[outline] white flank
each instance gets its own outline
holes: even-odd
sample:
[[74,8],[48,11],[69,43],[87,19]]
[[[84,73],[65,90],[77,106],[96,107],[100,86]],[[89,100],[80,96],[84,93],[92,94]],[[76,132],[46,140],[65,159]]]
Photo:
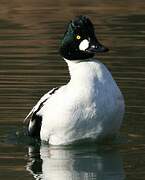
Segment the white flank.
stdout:
[[107,68],[100,62],[93,59],[89,59],[88,61],[81,62],[65,60],[68,64],[71,77],[71,79],[67,85],[63,86],[56,91],[45,103],[45,104],[37,114],[42,116],[42,123],[41,130],[40,134],[41,140],[48,141],[53,145],[68,144],[74,141],[88,138],[95,139],[99,137],[103,137],[114,134],[117,132],[120,127],[124,112],[124,102],[123,97],[120,91]]

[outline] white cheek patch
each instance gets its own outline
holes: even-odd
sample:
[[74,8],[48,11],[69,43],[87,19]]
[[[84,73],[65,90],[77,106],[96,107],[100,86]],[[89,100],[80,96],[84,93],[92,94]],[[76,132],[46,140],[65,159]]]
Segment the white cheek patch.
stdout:
[[85,39],[82,41],[81,42],[79,46],[79,48],[81,51],[85,51],[89,46],[89,41],[86,39]]

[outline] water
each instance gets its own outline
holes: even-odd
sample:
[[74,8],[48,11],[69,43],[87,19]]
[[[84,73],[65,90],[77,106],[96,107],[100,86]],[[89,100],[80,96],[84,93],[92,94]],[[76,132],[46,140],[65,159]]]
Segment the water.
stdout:
[[[145,179],[145,133],[144,129],[145,123],[145,53],[144,49],[145,29],[145,4],[142,0],[134,1],[114,1],[110,0],[86,1],[78,0],[48,1],[41,0],[35,1],[31,0],[27,1],[16,1],[1,0],[0,3],[0,179],[6,180],[11,179],[22,179],[74,180],[80,179],[91,180],[120,180],[124,179],[131,180],[135,180]],[[56,87],[65,84],[69,78],[67,67],[59,55],[58,51],[60,40],[65,30],[67,22],[75,16],[81,14],[87,15],[93,20],[99,40],[108,47],[110,48],[110,52],[97,57],[109,68],[122,91],[124,95],[126,104],[126,112],[119,139],[115,142],[98,145],[87,145],[70,147],[51,147],[47,145],[41,145],[37,142],[33,142],[25,136],[22,122],[25,116],[31,108],[43,94],[53,87]]]

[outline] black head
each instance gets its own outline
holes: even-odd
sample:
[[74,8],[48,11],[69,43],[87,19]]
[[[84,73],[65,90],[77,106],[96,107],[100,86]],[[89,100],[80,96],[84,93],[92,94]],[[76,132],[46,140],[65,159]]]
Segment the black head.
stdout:
[[92,58],[97,52],[104,52],[108,51],[108,49],[99,43],[95,35],[95,33],[93,25],[89,19],[87,17],[83,16],[78,16],[80,17],[77,17],[72,21],[68,24],[68,27],[64,35],[61,45],[60,50],[60,54],[65,58],[71,60],[76,60]]

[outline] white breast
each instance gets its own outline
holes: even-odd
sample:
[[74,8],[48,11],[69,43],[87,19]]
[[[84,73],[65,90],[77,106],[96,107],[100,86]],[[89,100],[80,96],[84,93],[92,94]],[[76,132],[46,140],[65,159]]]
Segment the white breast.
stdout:
[[45,104],[39,113],[43,118],[41,130],[41,139],[48,141],[52,144],[56,145],[61,144],[65,144],[69,143],[73,141],[87,138],[91,138],[95,139],[102,136],[110,135],[116,133],[120,126],[123,117],[124,111],[124,102],[123,97],[120,91],[112,77],[110,73],[103,64],[95,60],[90,60],[86,62],[79,62],[67,61],[69,68],[71,79],[69,83],[65,86],[61,87]]

